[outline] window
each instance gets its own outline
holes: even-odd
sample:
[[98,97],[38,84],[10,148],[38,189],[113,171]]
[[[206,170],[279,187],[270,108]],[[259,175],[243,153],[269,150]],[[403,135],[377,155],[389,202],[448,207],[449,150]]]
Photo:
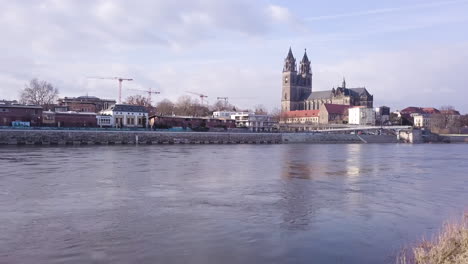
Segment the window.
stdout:
[[128,117],[127,120],[127,125],[134,125],[135,123],[135,121],[133,117]]

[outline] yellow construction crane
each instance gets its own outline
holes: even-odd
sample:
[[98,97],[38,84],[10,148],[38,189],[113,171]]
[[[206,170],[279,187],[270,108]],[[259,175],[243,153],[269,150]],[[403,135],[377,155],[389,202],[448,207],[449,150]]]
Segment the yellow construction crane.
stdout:
[[121,103],[121,98],[122,82],[125,81],[133,81],[133,79],[131,78],[113,77],[88,77],[88,79],[99,79],[114,80],[118,80],[119,82],[118,99],[118,103]]

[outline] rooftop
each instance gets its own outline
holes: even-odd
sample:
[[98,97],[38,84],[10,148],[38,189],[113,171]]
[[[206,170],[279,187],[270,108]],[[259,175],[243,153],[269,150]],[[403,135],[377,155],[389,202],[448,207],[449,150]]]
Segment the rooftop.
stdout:
[[147,107],[135,105],[117,104],[112,106],[109,109],[113,111],[124,112],[137,112],[146,113],[148,112],[146,108]]
[[21,108],[38,109],[42,109],[42,106],[36,105],[31,105],[19,104],[15,102],[17,101],[0,101],[0,107],[7,108]]
[[318,117],[320,112],[319,110],[299,110],[295,111],[291,111],[285,112],[285,116],[288,117]]
[[329,114],[339,114],[341,115],[345,113],[348,108],[349,110],[350,106],[348,105],[330,104],[325,104],[323,105],[326,110]]

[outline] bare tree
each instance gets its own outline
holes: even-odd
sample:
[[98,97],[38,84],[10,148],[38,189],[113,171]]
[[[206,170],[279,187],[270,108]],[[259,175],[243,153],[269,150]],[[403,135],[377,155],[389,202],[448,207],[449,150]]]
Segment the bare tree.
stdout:
[[148,107],[151,107],[151,105],[148,100],[148,98],[141,95],[133,95],[127,97],[124,103],[127,104],[132,105],[136,105]]
[[218,100],[216,103],[211,106],[212,111],[236,111],[237,107],[236,107],[228,102],[224,100]]
[[155,107],[152,106],[149,101],[148,98],[141,95],[133,95],[127,97],[124,103],[129,105],[133,105],[144,106],[147,110],[150,116],[156,114]]
[[276,121],[277,122],[283,121],[282,118],[282,113],[281,109],[280,109],[276,107],[276,108],[273,109],[270,114],[271,114],[272,118],[272,120]]
[[46,107],[53,105],[58,98],[59,90],[50,83],[46,81],[41,81],[36,78],[30,80],[29,84],[25,85],[25,87],[20,93],[20,103],[25,104],[29,104],[38,105]]
[[460,121],[461,127],[468,127],[468,114],[467,114],[460,116]]
[[193,99],[189,96],[180,96],[175,104],[175,106],[174,110],[175,114],[185,116],[207,116],[211,114],[210,109],[208,106],[209,105],[201,104],[199,100]]
[[255,108],[255,114],[264,115],[268,114],[268,112],[265,106],[264,106],[260,104],[261,105],[256,105]]
[[172,115],[174,112],[175,106],[173,102],[167,99],[165,99],[161,101],[156,105],[156,112],[161,115]]
[[193,103],[194,105],[192,98],[189,96],[182,96],[178,98],[176,103],[175,104],[175,112],[177,115],[188,116],[193,116]]
[[434,132],[441,132],[448,133],[451,131],[458,131],[461,126],[461,124],[459,116],[454,113],[457,113],[453,106],[449,106],[444,106],[440,107],[440,113],[434,114],[431,117],[431,130]]

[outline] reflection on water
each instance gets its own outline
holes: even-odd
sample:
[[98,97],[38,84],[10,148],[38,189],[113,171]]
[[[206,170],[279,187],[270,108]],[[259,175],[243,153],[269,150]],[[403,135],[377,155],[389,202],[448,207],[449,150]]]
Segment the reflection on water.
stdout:
[[42,147],[38,148],[20,147],[2,148],[0,158],[0,263],[281,263],[392,263],[396,251],[403,245],[435,230],[446,218],[460,214],[467,205],[468,193],[465,174],[468,167],[466,145],[302,145],[295,145],[177,146]]

